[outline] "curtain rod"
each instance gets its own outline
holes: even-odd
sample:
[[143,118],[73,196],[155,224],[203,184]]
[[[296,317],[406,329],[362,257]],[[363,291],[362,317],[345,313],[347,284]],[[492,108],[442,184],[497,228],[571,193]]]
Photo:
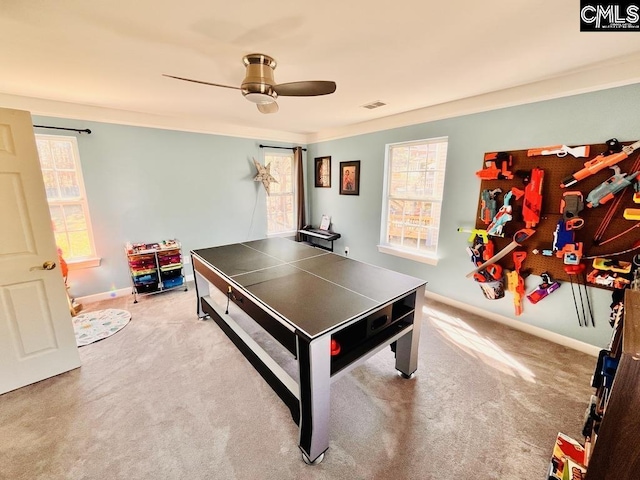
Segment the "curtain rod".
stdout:
[[91,130],[87,128],[88,129],[77,129],[73,128],[57,127],[53,126],[37,125],[33,125],[34,128],[56,129],[59,130],[74,131],[80,133],[84,133],[91,134]]
[[[289,149],[294,150],[298,147],[290,147],[274,146],[264,145],[260,144],[259,147],[261,148],[265,148],[284,149]],[[307,149],[306,148],[302,148],[303,151],[307,151]]]

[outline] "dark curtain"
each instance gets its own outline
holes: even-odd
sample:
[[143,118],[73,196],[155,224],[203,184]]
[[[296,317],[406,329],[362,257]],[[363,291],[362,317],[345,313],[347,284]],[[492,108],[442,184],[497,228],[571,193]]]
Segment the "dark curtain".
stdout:
[[[296,182],[296,201],[297,223],[296,230],[300,230],[306,225],[305,214],[305,206],[304,187],[305,183],[304,178],[302,151],[302,147],[295,147],[293,150],[294,154],[294,158]],[[301,234],[296,232],[296,241],[302,241],[302,237]]]

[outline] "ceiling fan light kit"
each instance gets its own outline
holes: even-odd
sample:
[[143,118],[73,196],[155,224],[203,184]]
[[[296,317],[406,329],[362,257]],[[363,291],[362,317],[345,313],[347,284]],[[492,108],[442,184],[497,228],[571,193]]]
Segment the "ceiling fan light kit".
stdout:
[[329,81],[305,81],[276,84],[274,77],[274,70],[277,64],[274,58],[264,54],[255,53],[243,56],[243,62],[246,68],[245,77],[240,87],[235,87],[163,74],[168,77],[185,81],[226,88],[239,89],[247,100],[256,104],[259,111],[266,114],[277,112],[279,108],[276,102],[277,96],[317,96],[330,94],[335,92],[336,88],[335,82]]
[[263,104],[274,103],[276,96],[275,92],[271,93],[253,92],[249,90],[245,90],[243,87],[242,92],[246,99],[253,103],[259,104]]

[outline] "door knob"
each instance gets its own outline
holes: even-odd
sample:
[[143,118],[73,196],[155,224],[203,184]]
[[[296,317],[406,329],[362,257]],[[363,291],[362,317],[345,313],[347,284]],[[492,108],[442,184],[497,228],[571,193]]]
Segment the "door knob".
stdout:
[[56,263],[51,261],[46,261],[40,266],[35,266],[30,268],[30,271],[37,270],[52,270],[56,267]]

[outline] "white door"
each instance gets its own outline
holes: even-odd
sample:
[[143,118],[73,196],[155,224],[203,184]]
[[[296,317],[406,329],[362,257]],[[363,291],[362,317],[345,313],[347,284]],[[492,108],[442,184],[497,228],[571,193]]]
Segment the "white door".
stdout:
[[30,112],[0,108],[0,394],[79,367],[80,361],[62,275],[58,266],[50,270],[42,268],[46,261],[58,263],[57,254],[35,140]]

